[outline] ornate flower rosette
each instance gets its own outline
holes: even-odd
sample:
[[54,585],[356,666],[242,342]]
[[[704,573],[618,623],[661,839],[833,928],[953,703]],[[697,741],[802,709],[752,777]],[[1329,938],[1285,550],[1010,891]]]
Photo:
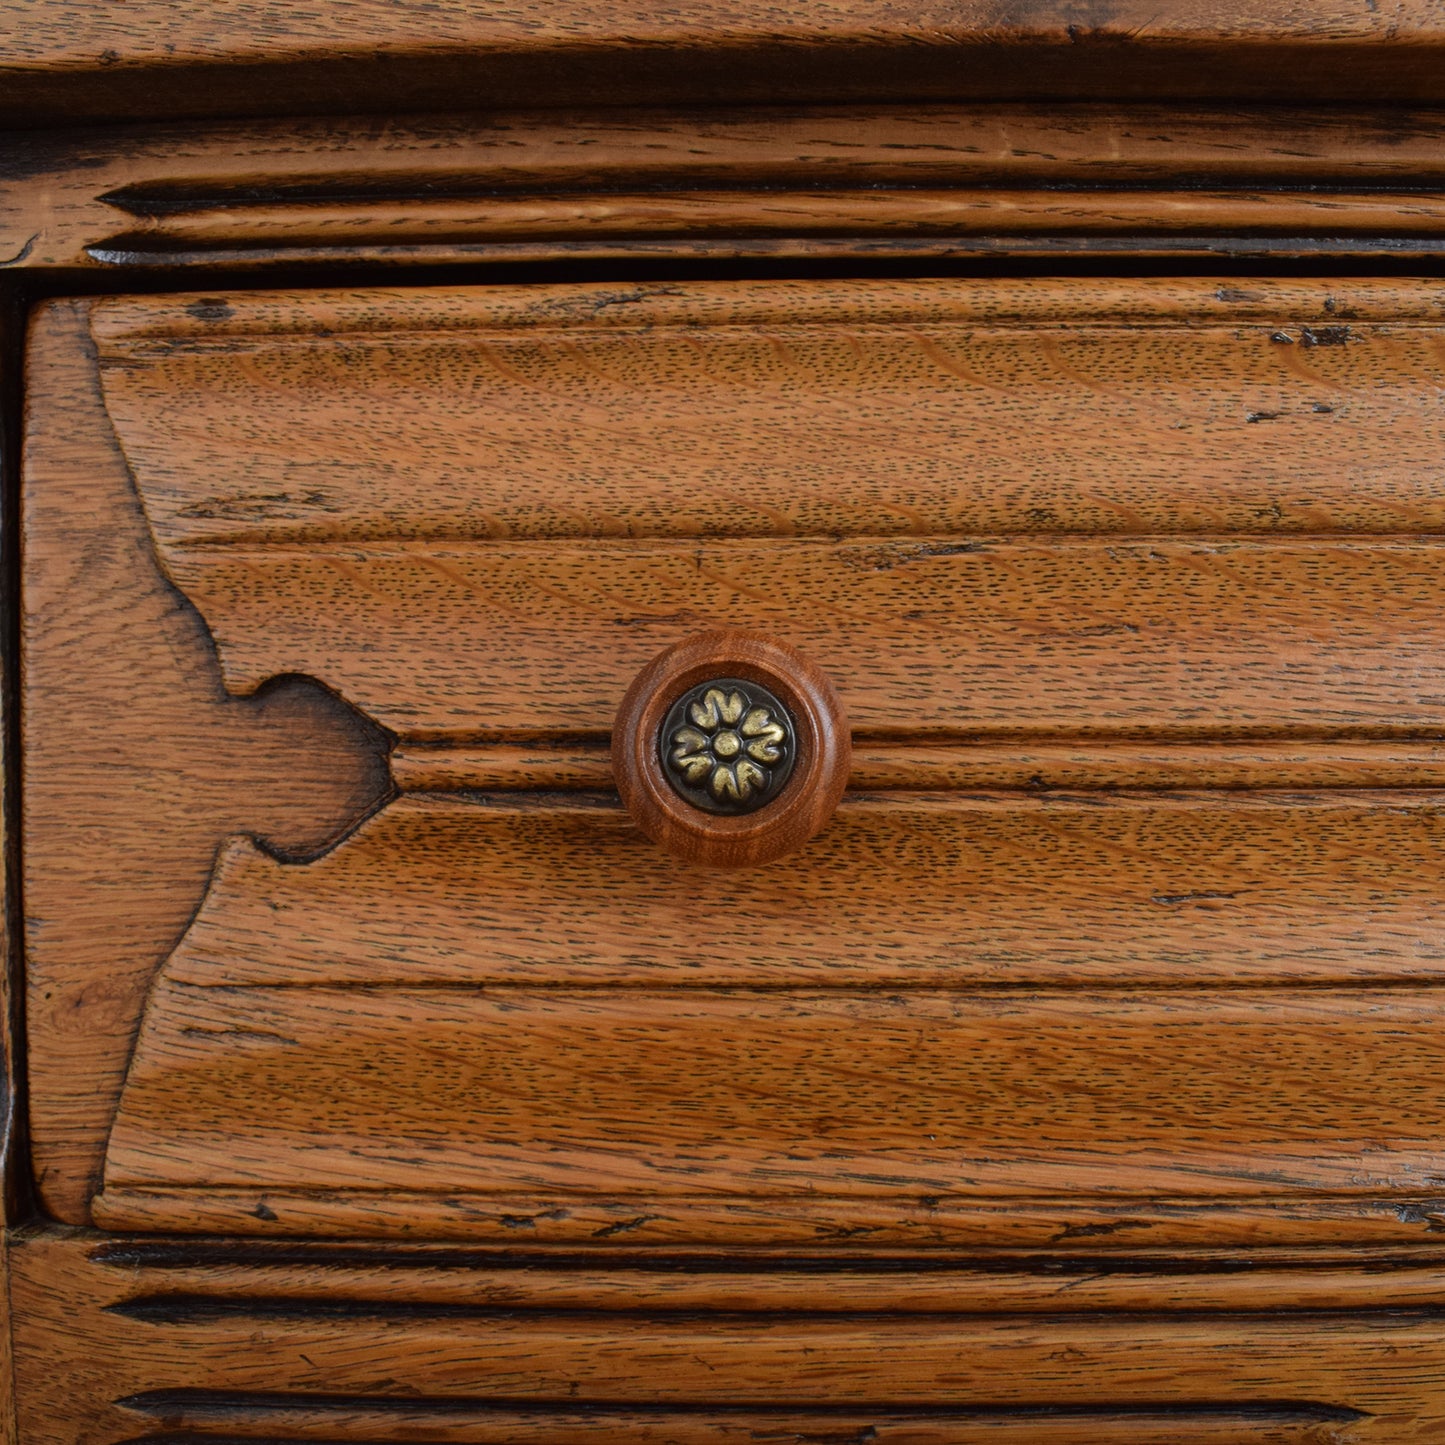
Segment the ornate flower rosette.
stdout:
[[676,791],[694,805],[714,813],[741,814],[757,810],[777,795],[790,773],[797,752],[792,720],[779,700],[760,684],[735,678],[718,678],[696,685],[675,702],[664,721],[659,740],[665,773]]

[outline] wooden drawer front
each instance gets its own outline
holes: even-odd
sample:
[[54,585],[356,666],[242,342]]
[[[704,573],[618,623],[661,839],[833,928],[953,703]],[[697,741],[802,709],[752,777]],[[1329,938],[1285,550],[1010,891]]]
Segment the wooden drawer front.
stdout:
[[[29,856],[70,859],[29,885],[36,1147],[56,1211],[82,1220],[103,1157],[96,1221],[115,1227],[588,1239],[1048,1244],[1072,1228],[1106,1248],[1120,1227],[1160,1242],[1410,1239],[1437,1216],[1440,930],[1437,897],[1445,835],[1444,288],[1433,282],[722,284],[125,299],[54,308],[37,333],[32,373],[70,417],[32,438],[26,530]],[[629,680],[659,649],[710,625],[742,623],[799,645],[833,678],[855,731],[854,787],[828,830],[782,862],[735,875],[685,869],[645,842],[616,803],[604,744]],[[107,555],[116,581],[201,624],[170,684],[193,701],[93,717],[121,630],[104,584],[67,564],[78,544]],[[185,817],[187,853],[168,898],[186,926],[179,943],[66,915],[115,880],[87,875]],[[135,770],[77,817],[71,782],[104,733],[124,736]],[[76,1016],[113,1038],[84,1077],[62,1067]],[[311,802],[277,834],[264,809],[293,762]],[[151,812],[156,776],[169,769],[180,797]]]

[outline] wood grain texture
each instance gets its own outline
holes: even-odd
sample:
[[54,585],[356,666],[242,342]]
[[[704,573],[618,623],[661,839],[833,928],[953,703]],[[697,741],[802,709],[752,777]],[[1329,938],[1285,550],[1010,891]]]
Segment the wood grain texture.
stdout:
[[1445,493],[1439,486],[1442,285],[1438,281],[1116,280],[693,283],[159,297],[99,302],[94,315],[108,405],[169,563],[185,549],[345,541],[912,536],[963,533],[1437,533],[1445,522]]
[[[853,791],[934,790],[1187,789],[1272,790],[1423,788],[1445,786],[1445,744],[1383,740],[1228,743],[1144,743],[1076,739],[995,744],[964,742],[930,746],[901,742],[869,742],[853,748],[848,784]],[[567,745],[397,746],[391,754],[392,776],[402,792],[608,790],[614,785],[610,754],[605,744],[578,740]]]
[[1342,1249],[1264,1247],[1244,1257],[1230,1251],[1191,1250],[1178,1257],[1150,1254],[1142,1237],[1111,1251],[1057,1249],[1043,1253],[1000,1247],[962,1255],[937,1251],[840,1251],[822,1246],[744,1254],[696,1249],[621,1252],[602,1243],[562,1250],[520,1237],[505,1248],[436,1243],[168,1239],[72,1234],[73,1250],[88,1262],[79,1277],[108,1281],[122,1318],[158,1321],[200,1315],[236,1302],[317,1307],[339,1300],[359,1305],[399,1300],[426,1307],[503,1311],[798,1314],[1086,1314],[1119,1311],[1244,1314],[1264,1309],[1284,1314],[1385,1307],[1426,1310],[1445,1304],[1438,1246],[1426,1240]]
[[[1323,1003],[1265,994],[1240,1000],[1071,997],[1067,999],[768,996],[524,993],[480,1002],[457,993],[400,991],[384,999],[296,991],[164,998],[131,1072],[107,1159],[107,1177],[122,1194],[227,1191],[250,1189],[287,1232],[286,1196],[323,1189],[339,1204],[363,1194],[356,1217],[408,1234],[407,1190],[505,1201],[531,1194],[562,1206],[635,1202],[629,1244],[708,1237],[688,1216],[693,1195],[794,1200],[819,1235],[845,1232],[830,1210],[834,1198],[892,1201],[917,1214],[938,1198],[946,1216],[976,1195],[1201,1197],[1318,1191],[1414,1197],[1439,1160],[1429,1110],[1441,1057],[1429,1027],[1439,999],[1337,996]],[[112,1227],[153,1227],[107,1197],[104,1217]],[[461,1208],[455,1232],[512,1236]],[[552,1237],[571,1241],[594,1233],[584,1222],[559,1221]],[[358,1055],[369,1059],[365,1098],[354,1097]]]
[[355,542],[272,548],[210,547],[171,553],[169,573],[209,622],[229,689],[247,695],[275,675],[310,674],[393,732],[417,742],[605,734],[630,681],[660,648],[721,623],[739,620],[799,647],[831,677],[854,729],[865,737],[931,739],[1089,733],[1133,737],[1384,736],[1434,738],[1445,728],[1445,624],[1438,540],[996,539],[944,540],[580,543]]
[[719,881],[669,859],[644,840],[612,796],[460,798],[411,794],[386,808],[323,858],[301,866],[281,863],[242,838],[223,849],[205,904],[166,965],[167,985],[179,989],[599,987],[928,989],[1439,984],[1445,955],[1437,898],[1445,836],[1438,792],[1318,794],[850,796],[827,829],[797,854],[767,869]]
[[452,106],[734,100],[748,102],[795,98],[1134,95],[1439,101],[1442,26],[1431,0],[1403,0],[1384,10],[1371,0],[1334,0],[1304,8],[1283,0],[1267,3],[1107,0],[1082,10],[1058,0],[1002,8],[983,0],[941,8],[926,1],[855,0],[780,8],[752,0],[660,6],[610,3],[492,7],[474,0],[440,11],[426,4],[355,0],[297,3],[137,3],[120,9],[54,0],[9,0],[0,14],[0,73],[6,84],[5,120],[24,125],[92,117],[229,115],[350,110],[414,111]]
[[[4,806],[0,806],[0,1231],[26,1216],[31,1208],[30,1171],[24,1123],[23,998],[23,952],[16,940],[19,898],[17,792],[14,783],[18,726],[18,670],[13,647],[15,612],[12,602],[0,609],[0,624],[5,630],[3,682],[0,686],[0,775]],[[17,552],[13,498],[17,495],[20,445],[18,400],[23,383],[22,346],[24,324],[22,307],[0,287],[0,490],[6,500],[0,522],[0,551],[6,560],[0,571],[11,570]],[[13,1427],[13,1410],[5,1409],[3,1381],[9,1369],[0,1357],[0,1445],[13,1445],[5,1430]],[[0,1356],[5,1348],[6,1323],[0,1318]]]
[[1438,255],[1442,246],[1442,113],[1198,107],[1056,103],[1039,105],[780,107],[579,111],[141,128],[10,135],[0,179],[0,268],[274,267],[278,264],[383,260],[390,264],[651,256],[1124,255]]
[[1431,1186],[1411,1193],[1303,1193],[1221,1197],[1028,1196],[999,1199],[926,1195],[832,1197],[826,1224],[806,1195],[687,1197],[684,1211],[675,1210],[676,1199],[644,1198],[633,1192],[584,1198],[575,1193],[470,1195],[391,1189],[383,1193],[312,1190],[290,1193],[254,1187],[210,1188],[111,1189],[95,1199],[96,1221],[103,1227],[184,1236],[353,1240],[383,1239],[562,1244],[583,1240],[628,1253],[634,1233],[645,1227],[642,1249],[694,1248],[701,1238],[713,1249],[751,1253],[779,1248],[823,1249],[835,1254],[894,1248],[935,1252],[1074,1249],[1109,1257],[1146,1245],[1174,1258],[1196,1251],[1332,1250],[1398,1246],[1433,1237],[1445,1223],[1445,1203]]
[[[584,287],[155,297],[46,307],[36,325],[25,503],[25,829],[36,1152],[45,1209],[81,1221],[107,1151],[95,1222],[148,1240],[32,1226],[5,1238],[0,1291],[17,1327],[18,1441],[112,1445],[831,1441],[1410,1443],[1445,1432],[1439,1131],[1443,755],[1440,283],[1117,280],[1042,283]],[[746,112],[763,95],[1353,94],[1440,98],[1445,30],[1422,9],[1192,9],[860,10],[505,13],[341,5],[171,11],[167,35],[134,43],[147,7],[28,7],[26,36],[7,51],[0,0],[0,114],[277,108],[289,78],[319,110],[374,96],[608,100],[613,113],[70,135],[7,148],[0,181],[0,263],[52,268],[627,256],[1171,254],[1445,254],[1440,114],[1341,115],[997,106]],[[799,856],[723,883],[667,863],[622,816],[603,748],[628,673],[660,645],[722,620],[775,627],[835,670],[862,729],[851,797]],[[660,118],[631,100],[725,95],[729,114]]]
[[[306,46],[403,48],[406,44],[543,47],[581,42],[620,47],[630,39],[676,37],[693,44],[788,33],[822,43],[850,38],[921,35],[926,28],[935,42],[986,34],[1003,44],[1043,35],[1063,42],[1077,26],[1067,6],[1046,0],[1003,17],[981,5],[961,5],[944,26],[937,11],[917,0],[897,6],[862,0],[781,12],[748,0],[719,4],[698,0],[664,8],[641,4],[575,4],[551,15],[540,8],[500,11],[468,0],[443,18],[422,5],[350,0],[343,4],[266,5],[256,12],[232,3],[206,5],[190,0],[164,13],[172,26],[167,33],[149,27],[163,12],[141,8],[121,14],[41,0],[24,30],[7,34],[4,55],[8,65],[100,66],[106,44],[120,51],[110,64],[173,63],[188,57],[246,62],[268,51]],[[1445,39],[1445,26],[1428,0],[1406,0],[1389,14],[1339,0],[1304,13],[1286,0],[1263,0],[1248,7],[1232,3],[1192,4],[1185,0],[1118,0],[1100,10],[1091,29],[1100,39],[1111,34],[1141,44],[1200,37],[1251,42],[1291,39],[1322,45],[1350,40],[1388,41],[1400,50]]]
[[[389,1189],[471,1196],[534,1194],[561,1202],[637,1201],[629,1244],[690,1236],[690,1196],[796,1198],[823,1234],[840,1229],[829,1208],[834,1198],[940,1199],[950,1207],[977,1195],[1182,1197],[1318,1191],[1414,1195],[1439,1166],[1433,1111],[1439,1069],[1438,996],[1419,992],[1225,995],[854,993],[521,989],[496,997],[472,990],[206,989],[163,986],[153,998],[107,1151],[106,1194],[249,1189],[288,1227],[270,1196],[325,1190],[341,1203],[360,1193],[366,1218],[388,1234],[415,1227]],[[110,1227],[153,1227],[108,1197],[103,1217]],[[457,1229],[482,1234],[489,1222],[461,1217]],[[564,1218],[553,1237],[576,1237]]]
[[240,828],[283,854],[306,855],[323,848],[385,796],[384,748],[374,730],[315,686],[284,685],[248,701],[229,699],[221,686],[203,624],[158,573],[131,482],[105,421],[87,351],[82,307],[58,302],[39,313],[30,348],[25,493],[24,725],[27,1000],[33,1158],[42,1202],[57,1217],[82,1220],[151,974],[185,929],[202,896],[220,841]]
[[[313,674],[394,732],[415,740],[605,732],[629,680],[661,648],[698,629],[742,622],[799,646],[832,677],[855,729],[865,736],[1078,732],[1186,735],[1438,734],[1442,726],[1438,544],[1424,536],[1440,528],[1437,289],[1434,284],[1169,282],[712,285],[132,300],[101,303],[95,313],[108,401],[169,575],[207,617],[230,689],[245,694],[279,673]],[[1318,447],[1346,462],[1321,469]]]
[[[71,1445],[251,1439],[358,1443],[412,1438],[452,1445],[548,1441],[714,1445],[775,1435],[936,1445],[1047,1439],[1068,1444],[1332,1445],[1432,1440],[1440,1421],[1439,1268],[1426,1253],[1316,1260],[1196,1261],[1184,1272],[1161,1260],[983,1259],[927,1262],[906,1254],[857,1260],[569,1257],[481,1251],[252,1246],[185,1246],[51,1232],[12,1242],[17,1307],[28,1325],[21,1360],[21,1419],[37,1439]],[[693,1306],[710,1284],[731,1308],[700,1314]],[[409,1341],[406,1376],[397,1375],[400,1331]]]
[[18,1405],[14,1367],[14,1335],[16,1324],[10,1284],[10,1230],[8,1225],[0,1235],[0,1445],[21,1445],[17,1432],[18,1422]]
[[[1037,777],[1036,748],[1125,747],[1196,786],[1232,747],[1234,781],[1257,782],[1281,748],[1356,786],[1370,758],[1432,747],[1443,726],[1434,364],[1440,299],[1431,283],[1171,282],[635,287],[123,299],[92,306],[109,413],[133,467],[159,559],[210,624],[228,687],[242,693],[294,672],[316,677],[407,741],[473,750],[600,743],[631,674],[663,643],[740,614],[803,646],[834,678],[862,741],[942,757],[942,742],[1017,750],[1012,777]],[[649,1215],[644,1177],[586,1153],[613,1130],[655,1168],[727,1136],[702,1192],[752,1194],[788,1171],[745,1144],[754,1128],[718,1100],[751,1098],[767,1068],[818,1068],[817,1095],[905,1033],[946,1036],[942,1020],[994,990],[1430,983],[1437,967],[1435,797],[1353,791],[1290,796],[858,798],[792,867],[718,891],[662,866],[606,800],[409,795],[317,863],[289,867],[238,841],[225,849],[208,901],[158,983],[111,1148],[99,1218],[114,1226],[394,1231],[506,1231],[498,1217],[562,1209],[570,1172],[608,1181],[609,1203],[563,1227],[582,1237]],[[1369,1121],[1343,1081],[1373,1048],[1366,1019],[1338,1057],[1323,1043],[1362,1000],[1324,992],[1297,998],[1319,1031],[1308,1077],[1280,1072],[1282,1043],[1243,1047],[1240,1089],[1283,1118],[1290,1089],[1346,1096],[1298,1151],[1249,1134],[1231,1165],[1178,1144],[1210,1068],[1178,1047],[1163,1018],[1197,1006],[1208,1052],[1234,1059],[1232,1031],[1210,997],[1153,1005],[1108,1042],[1077,1036],[1079,1078],[1117,1052],[1138,1088],[1157,1089],[1164,1039],[1180,1072],[1152,1162],[1132,1157],[1134,1190],[1186,1193],[1203,1178],[1272,1179],[1304,1201],[1353,1186],[1404,1192],[1427,1165],[1423,1124],[1394,1153],[1376,1135],[1434,1064],[1397,1051],[1402,1077],[1377,1082]],[[919,1205],[860,1219],[824,1201],[723,1223],[713,1202],[651,1226],[660,1237],[920,1228]],[[493,1014],[541,1020],[515,1059],[525,1105],[506,1127],[442,1081],[450,1059],[474,1082],[499,1066]],[[1054,1136],[1039,1180],[1012,1173],[989,1134],[942,1172],[1052,1196],[1107,1187]],[[637,1124],[715,1034],[738,1043],[740,1061],[669,1142]],[[1347,487],[1305,481],[1295,443],[1264,443],[1273,409],[1339,425],[1359,466]],[[972,1033],[890,1065],[894,1090],[850,1118],[892,1118],[962,1052],[987,1074],[995,1055]],[[569,1153],[506,1156],[405,1132],[448,1109],[457,1142],[576,1115]],[[593,1119],[542,1040],[591,1030],[620,1103]],[[996,485],[1031,436],[1047,437],[1023,494]],[[659,1078],[614,1078],[640,1038]],[[1069,991],[1041,996],[1038,1009],[1115,1006]],[[1217,1006],[1289,1010],[1292,995],[1260,993]],[[1025,1091],[1010,1042],[995,1088]],[[393,1162],[388,1193],[346,1172]],[[1079,1099],[1078,1138],[1106,1127]],[[1158,457],[1179,422],[1188,450]],[[716,450],[725,425],[752,450]],[[1062,444],[1057,419],[1069,405],[1079,423]],[[826,1195],[835,1160],[805,1182]],[[967,1210],[944,1240],[982,1227]],[[435,1204],[466,1197],[453,1226]]]

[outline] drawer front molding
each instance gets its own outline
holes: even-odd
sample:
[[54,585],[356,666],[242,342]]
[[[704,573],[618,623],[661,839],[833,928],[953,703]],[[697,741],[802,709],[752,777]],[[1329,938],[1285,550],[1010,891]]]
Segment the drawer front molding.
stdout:
[[[1426,282],[977,282],[570,287],[105,299],[63,313],[96,347],[56,339],[37,354],[85,398],[143,554],[183,596],[215,653],[196,663],[223,712],[297,677],[324,688],[332,721],[299,731],[302,747],[353,749],[368,782],[318,847],[259,845],[245,809],[216,812],[190,843],[189,924],[159,946],[131,942],[120,1018],[141,1019],[105,1081],[45,1075],[36,1140],[67,1218],[100,1220],[109,1227],[509,1239],[518,1226],[554,1242],[869,1241],[973,1247],[1000,1227],[997,1199],[1030,1200],[1017,1225],[1029,1248],[1068,1238],[1068,1201],[1085,1210],[1078,1238],[1108,1242],[1120,1216],[1156,1240],[1412,1240],[1434,1227],[1439,737],[1445,732],[1437,417],[1444,291]],[[797,853],[713,887],[663,858],[619,809],[606,749],[619,699],[660,649],[741,616],[798,645],[835,683],[859,759],[837,817]],[[87,975],[38,931],[31,975],[40,1037],[59,1036]],[[64,718],[39,687],[51,747],[28,762],[37,790],[64,764]],[[56,556],[74,523],[36,509],[27,522],[32,556]],[[66,654],[43,607],[32,624],[32,683]],[[82,487],[75,456],[51,440],[35,456]]]

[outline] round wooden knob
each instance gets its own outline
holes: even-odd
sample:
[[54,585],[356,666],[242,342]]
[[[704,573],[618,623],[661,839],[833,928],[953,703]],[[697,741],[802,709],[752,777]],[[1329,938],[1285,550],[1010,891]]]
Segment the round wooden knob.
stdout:
[[619,793],[634,820],[647,836],[685,861],[721,868],[746,867],[770,862],[804,843],[829,821],[847,784],[851,741],[840,703],[826,675],[793,648],[761,634],[740,630],[721,630],[693,636],[663,652],[642,670],[622,700],[613,729],[612,758]]

